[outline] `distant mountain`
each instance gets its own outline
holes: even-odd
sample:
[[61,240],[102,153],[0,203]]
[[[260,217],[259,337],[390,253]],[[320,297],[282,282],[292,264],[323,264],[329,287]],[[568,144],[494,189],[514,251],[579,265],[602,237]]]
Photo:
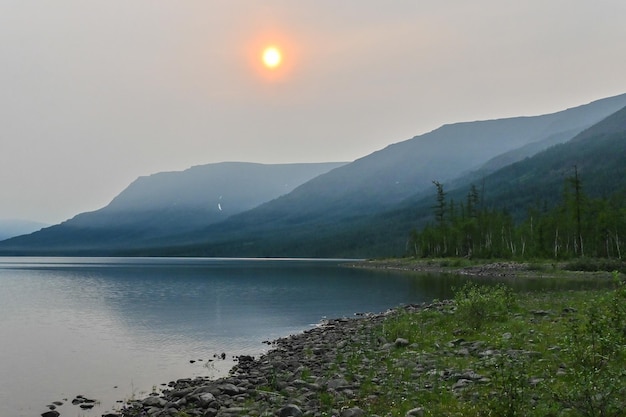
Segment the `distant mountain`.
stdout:
[[[236,199],[224,190],[238,190],[242,199],[255,191],[257,186],[215,187],[174,184],[164,187],[171,177],[154,178],[154,183],[132,185],[108,206],[98,212],[82,214],[67,222],[31,235],[0,242],[0,253],[44,253],[124,255],[238,256],[302,256],[307,257],[400,255],[409,230],[425,221],[431,201],[422,199],[433,191],[432,179],[458,187],[458,198],[462,199],[469,181],[501,175],[509,169],[534,158],[536,153],[570,139],[626,106],[626,94],[547,115],[451,124],[386,148],[348,164],[322,170],[292,189],[249,205],[241,204],[225,216],[220,211],[235,206]],[[203,201],[180,210],[184,193],[207,196]],[[505,186],[485,181],[489,193]],[[541,195],[540,188],[527,190],[528,196]],[[253,177],[262,178],[266,173],[257,172]],[[234,178],[231,170],[227,178]]]
[[80,214],[65,222],[30,235],[22,236],[0,243],[0,249],[24,252],[52,253],[108,251],[121,247],[133,247],[163,236],[197,230],[290,192],[296,187],[316,176],[341,166],[346,163],[285,164],[267,165],[250,163],[229,162],[198,166],[179,172],[163,172],[139,178],[112,200],[110,204],[100,210]]
[[0,219],[0,241],[13,237],[34,232],[43,228],[49,226],[49,224],[27,220],[17,219]]
[[[313,179],[284,196],[197,232],[178,236],[154,246],[166,246],[164,253],[177,246],[173,253],[233,256],[240,254],[248,256],[332,256],[336,254],[359,254],[345,248],[339,241],[338,235],[340,231],[351,229],[353,234],[360,228],[362,235],[366,234],[369,226],[364,220],[375,214],[392,210],[409,197],[432,191],[432,180],[451,182],[460,176],[481,168],[489,168],[480,175],[486,175],[501,166],[520,160],[556,143],[562,143],[626,105],[626,94],[549,115],[463,123],[444,126],[432,132],[398,143]],[[493,161],[506,156],[509,160],[499,164]],[[311,245],[312,240],[323,240],[323,244]],[[346,238],[345,242],[354,243],[354,238]]]

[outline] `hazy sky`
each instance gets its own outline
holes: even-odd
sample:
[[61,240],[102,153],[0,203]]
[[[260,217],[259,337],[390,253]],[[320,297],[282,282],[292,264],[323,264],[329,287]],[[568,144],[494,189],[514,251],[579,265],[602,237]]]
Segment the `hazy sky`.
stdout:
[[[453,122],[549,113],[626,92],[626,0],[416,0],[404,1],[334,0],[266,1],[154,0],[0,0],[0,218],[21,218],[55,223],[105,205],[138,176],[220,161],[276,163],[354,160],[389,145]],[[262,67],[260,58],[263,47],[272,43],[282,49],[284,63],[273,71]]]

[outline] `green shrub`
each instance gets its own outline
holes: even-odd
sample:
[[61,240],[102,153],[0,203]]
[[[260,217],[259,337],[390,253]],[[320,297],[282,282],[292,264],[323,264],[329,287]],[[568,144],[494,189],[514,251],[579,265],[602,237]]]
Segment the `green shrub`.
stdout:
[[514,297],[511,289],[501,284],[494,286],[480,286],[473,284],[466,284],[459,290],[455,292],[456,312],[459,321],[476,330],[480,328],[489,321],[503,321],[507,319],[509,314],[516,305]]
[[614,272],[617,288],[612,293],[591,301],[585,314],[578,319],[571,322],[565,340],[565,353],[568,366],[568,373],[560,384],[555,386],[555,397],[562,405],[575,411],[575,415],[590,416],[622,416],[626,405],[626,285],[617,282],[618,273]]

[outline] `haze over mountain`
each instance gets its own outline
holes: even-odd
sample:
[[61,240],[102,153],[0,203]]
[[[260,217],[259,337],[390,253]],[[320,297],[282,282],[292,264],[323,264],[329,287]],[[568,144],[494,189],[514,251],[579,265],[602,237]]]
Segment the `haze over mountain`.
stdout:
[[[515,163],[549,147],[567,141],[626,105],[626,94],[547,115],[451,124],[403,142],[394,144],[351,163],[330,170],[303,183],[291,192],[273,200],[269,199],[257,207],[240,205],[226,217],[225,208],[234,201],[224,190],[212,190],[201,204],[210,208],[198,213],[196,206],[180,210],[185,192],[175,186],[166,186],[168,176],[155,175],[150,185],[140,186],[144,180],[139,180],[116,198],[106,209],[84,214],[55,227],[0,243],[0,251],[19,253],[48,253],[52,250],[67,254],[87,253],[138,255],[267,256],[367,256],[397,254],[410,229],[420,221],[414,208],[428,203],[415,204],[423,195],[432,194],[432,180],[461,186],[476,178],[498,178],[522,162]],[[161,216],[148,211],[135,212],[131,207],[150,207]],[[198,183],[190,195],[201,194],[207,189]],[[218,212],[219,196],[224,198],[223,212]],[[159,193],[167,203],[151,200]],[[489,188],[497,189],[495,181]]]
[[34,232],[50,225],[43,223],[34,221],[19,219],[0,219],[0,241],[13,237]]
[[97,211],[80,214],[65,222],[45,229],[30,236],[21,236],[10,241],[10,246],[34,249],[51,245],[50,254],[61,250],[77,250],[104,249],[121,245],[134,246],[143,241],[174,233],[182,233],[204,227],[251,208],[289,192],[299,185],[320,174],[346,163],[280,164],[273,165],[233,162],[226,162],[193,167],[181,172],[164,172],[138,178],[116,197],[105,207]]
[[[526,216],[528,208],[541,209],[552,207],[561,200],[566,179],[573,176],[576,165],[586,195],[591,198],[606,198],[616,195],[626,196],[626,106],[563,144],[556,145],[534,155],[504,167],[486,176],[480,177],[481,183],[477,184],[484,192],[483,201],[484,206],[506,210],[520,220]],[[413,195],[389,210],[347,219],[334,223],[317,221],[314,228],[302,223],[298,228],[276,227],[274,235],[259,230],[256,235],[242,233],[237,239],[216,243],[207,242],[203,245],[192,245],[180,249],[181,253],[224,252],[235,251],[261,253],[279,252],[286,256],[331,256],[354,257],[399,256],[406,254],[409,230],[421,227],[433,220],[434,188],[431,183],[429,191]],[[448,199],[463,203],[469,191],[470,179],[458,180],[459,186],[445,189]],[[226,222],[210,227],[212,232],[230,222]],[[254,212],[242,213],[241,217],[250,216]]]
[[[347,230],[354,223],[353,235],[365,234],[369,226],[365,220],[370,215],[390,210],[411,196],[432,192],[432,179],[443,182],[456,180],[462,184],[472,171],[480,168],[495,157],[506,154],[511,162],[527,157],[531,148],[538,151],[558,142],[563,142],[626,105],[626,94],[544,116],[515,118],[446,125],[434,131],[388,147],[316,178],[302,185],[289,194],[201,231],[181,236],[168,242],[170,246],[190,244],[194,241],[204,242],[205,254],[227,255],[233,253],[261,256],[275,256],[274,253],[297,256],[332,256],[334,247],[352,256],[353,252],[341,248],[341,240],[354,241],[352,237],[341,239],[337,237],[338,229]],[[309,251],[311,239],[324,242]],[[492,168],[481,172],[481,177],[492,172]]]

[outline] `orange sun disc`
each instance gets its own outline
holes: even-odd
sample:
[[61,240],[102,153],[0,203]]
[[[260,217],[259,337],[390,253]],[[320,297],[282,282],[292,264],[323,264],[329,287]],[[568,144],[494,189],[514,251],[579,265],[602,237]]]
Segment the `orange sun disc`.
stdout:
[[275,68],[280,65],[282,58],[280,51],[275,47],[268,47],[263,51],[262,58],[264,65],[269,68]]

